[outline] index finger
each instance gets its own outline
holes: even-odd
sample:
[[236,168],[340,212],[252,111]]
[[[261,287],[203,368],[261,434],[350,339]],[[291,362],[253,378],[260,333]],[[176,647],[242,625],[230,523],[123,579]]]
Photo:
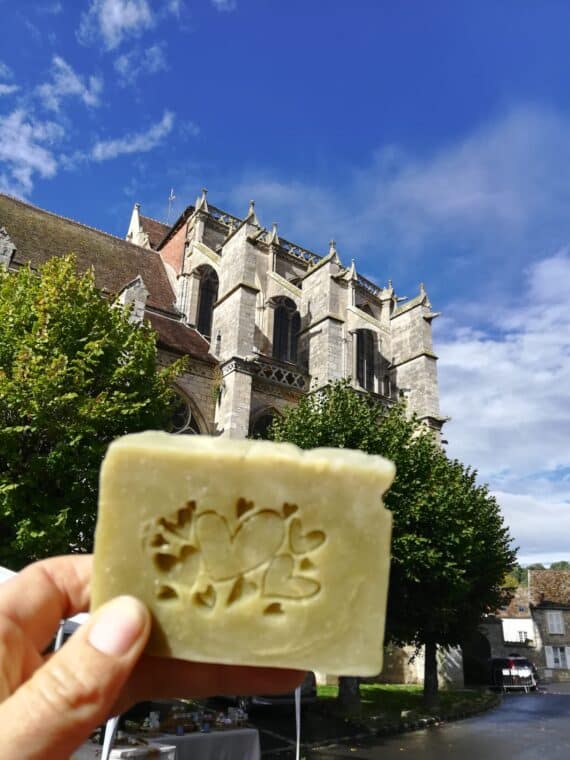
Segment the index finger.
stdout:
[[89,605],[92,555],[70,555],[46,559],[28,566],[0,586],[0,615],[9,619],[22,629],[40,652],[50,643],[61,620],[82,611],[86,611]]

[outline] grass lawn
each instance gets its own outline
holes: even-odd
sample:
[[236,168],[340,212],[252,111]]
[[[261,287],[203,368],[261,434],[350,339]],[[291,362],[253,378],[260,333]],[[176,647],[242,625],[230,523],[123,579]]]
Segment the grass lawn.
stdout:
[[[467,712],[474,712],[495,703],[496,699],[495,695],[474,690],[450,691],[440,691],[440,707],[431,712],[424,709],[422,705],[422,687],[418,685],[361,684],[360,689],[362,704],[362,718],[384,718],[389,721],[403,718],[412,720],[433,715],[450,717]],[[335,701],[338,691],[337,686],[318,686],[318,697],[322,706],[335,711]]]

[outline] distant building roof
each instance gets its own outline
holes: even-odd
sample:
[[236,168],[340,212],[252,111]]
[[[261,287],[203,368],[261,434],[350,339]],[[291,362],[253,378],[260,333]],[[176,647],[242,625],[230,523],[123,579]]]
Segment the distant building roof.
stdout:
[[508,606],[498,611],[497,616],[501,618],[527,618],[531,617],[529,605],[529,588],[520,586],[516,588],[516,589],[513,597]]
[[529,599],[531,603],[536,606],[570,606],[570,571],[548,570],[529,570]]
[[170,225],[161,222],[152,218],[141,215],[139,215],[140,222],[143,230],[148,236],[151,247],[156,250],[166,236],[170,229]]

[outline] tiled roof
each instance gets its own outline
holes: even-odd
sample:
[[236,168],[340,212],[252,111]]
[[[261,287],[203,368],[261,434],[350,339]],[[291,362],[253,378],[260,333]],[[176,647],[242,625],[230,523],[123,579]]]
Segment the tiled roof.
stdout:
[[140,274],[149,292],[148,306],[173,313],[175,297],[159,254],[139,247],[121,239],[71,220],[61,217],[0,193],[0,228],[5,227],[16,248],[12,264],[23,265],[30,263],[35,269],[54,256],[72,253],[76,255],[80,271],[94,266],[97,287],[109,293],[117,293]]
[[159,334],[159,345],[181,354],[188,354],[208,363],[217,364],[216,359],[209,354],[209,345],[199,332],[179,321],[151,312],[146,312],[145,317]]
[[546,570],[529,570],[529,590],[530,602],[534,605],[548,604],[560,606],[570,606],[570,571]]
[[531,615],[529,605],[529,589],[526,587],[519,586],[515,591],[513,598],[507,607],[500,610],[497,617],[504,618],[529,618]]
[[170,226],[149,217],[139,215],[141,225],[144,232],[148,234],[150,244],[152,248],[156,250],[158,246],[166,236],[170,229]]

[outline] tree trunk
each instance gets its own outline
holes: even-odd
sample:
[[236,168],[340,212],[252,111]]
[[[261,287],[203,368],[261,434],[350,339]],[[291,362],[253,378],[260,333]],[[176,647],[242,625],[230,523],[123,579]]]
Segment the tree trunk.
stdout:
[[360,715],[361,709],[361,704],[359,686],[359,677],[339,677],[338,704],[343,713],[353,715]]
[[439,706],[438,682],[437,663],[437,648],[435,640],[428,640],[425,644],[424,690],[423,693],[423,704],[426,709],[433,709]]

